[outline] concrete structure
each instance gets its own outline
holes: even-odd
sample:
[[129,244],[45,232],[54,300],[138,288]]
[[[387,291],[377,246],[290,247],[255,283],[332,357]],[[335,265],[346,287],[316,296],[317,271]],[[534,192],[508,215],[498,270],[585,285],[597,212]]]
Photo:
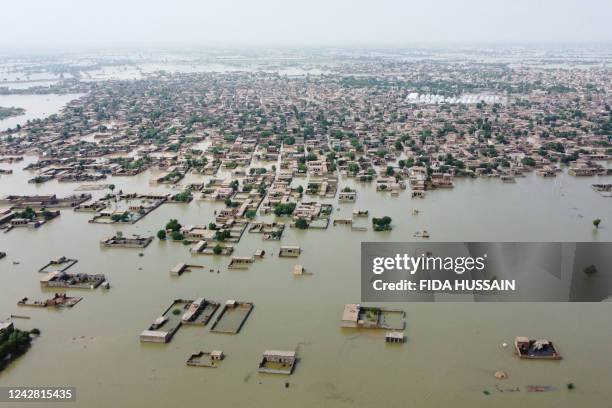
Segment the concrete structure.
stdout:
[[43,287],[68,288],[87,289],[94,289],[106,282],[105,276],[101,274],[90,275],[86,274],[70,274],[58,271],[46,273],[40,280],[40,286]]
[[405,337],[403,333],[398,331],[390,331],[385,333],[385,341],[388,343],[404,343],[405,341]]
[[152,236],[144,237],[136,235],[130,238],[115,235],[100,242],[101,245],[107,247],[112,247],[135,248],[145,248],[152,242],[153,238]]
[[235,334],[239,333],[254,307],[253,303],[247,302],[241,302],[233,300],[227,300],[223,308],[217,317],[211,328],[211,332],[214,332],[230,334]]
[[301,248],[298,246],[281,246],[278,257],[299,257],[299,256],[301,252]]
[[219,350],[214,350],[209,352],[201,351],[190,356],[186,363],[189,366],[201,367],[216,368],[217,366],[216,364],[224,359],[225,356],[223,352]]
[[531,359],[558,360],[562,358],[555,346],[547,339],[532,340],[527,337],[519,337],[521,336],[515,338],[514,344],[516,353],[520,358]]
[[262,358],[259,364],[258,371],[262,373],[291,375],[294,369],[297,360],[295,351],[266,350],[263,354]]
[[[346,304],[342,316],[341,323],[341,327],[346,328],[384,329],[398,331],[404,330],[405,326],[405,312],[398,310],[384,309],[376,307],[364,307],[358,304]],[[395,324],[389,322],[389,318],[395,315],[401,317],[400,321]]]

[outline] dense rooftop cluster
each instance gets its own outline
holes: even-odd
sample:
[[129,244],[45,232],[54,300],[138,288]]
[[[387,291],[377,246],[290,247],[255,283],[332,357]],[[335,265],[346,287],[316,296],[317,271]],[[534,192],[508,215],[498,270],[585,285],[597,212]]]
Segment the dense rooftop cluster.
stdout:
[[[334,73],[317,76],[290,76],[261,72],[201,73],[157,73],[138,80],[78,83],[85,95],[69,104],[62,112],[4,133],[0,154],[18,156],[30,151],[40,155],[40,161],[32,167],[41,171],[50,165],[70,170],[69,180],[95,179],[102,174],[135,174],[154,164],[172,168],[163,181],[176,182],[189,169],[213,175],[219,166],[230,169],[250,165],[253,158],[276,161],[280,153],[281,172],[322,176],[343,172],[364,181],[375,180],[386,188],[405,187],[405,178],[416,191],[438,186],[452,186],[452,177],[486,175],[513,177],[536,168],[542,176],[554,176],[562,164],[568,164],[572,175],[610,174],[598,161],[612,156],[609,68],[595,66],[587,69],[516,67],[504,64],[380,61],[339,65]],[[446,97],[439,100],[417,96],[423,94]],[[66,82],[66,91],[74,90],[74,81]],[[32,182],[43,182],[55,175],[49,174]],[[111,159],[101,159],[110,154],[120,155]]]

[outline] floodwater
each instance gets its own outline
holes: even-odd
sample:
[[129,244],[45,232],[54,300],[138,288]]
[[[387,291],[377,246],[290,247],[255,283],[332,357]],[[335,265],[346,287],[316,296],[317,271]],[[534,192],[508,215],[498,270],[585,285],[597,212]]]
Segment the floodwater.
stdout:
[[312,67],[303,67],[284,65],[246,63],[242,61],[239,63],[233,64],[220,63],[184,62],[180,63],[176,62],[146,62],[131,66],[113,66],[92,70],[82,72],[81,81],[85,82],[92,81],[140,79],[147,75],[150,75],[162,71],[173,73],[189,73],[236,72],[259,72],[278,73],[279,75],[294,76],[304,76],[308,75],[319,76],[330,72],[329,70]]
[[[611,199],[602,197],[590,188],[591,183],[609,182],[610,178],[574,178],[564,175],[548,180],[532,174],[510,185],[495,179],[457,180],[455,189],[429,192],[425,199],[411,199],[407,190],[398,197],[375,191],[375,186],[342,179],[339,186],[358,186],[356,204],[338,204],[336,199],[324,200],[334,204],[333,218],[348,218],[353,208],[370,210],[370,216],[392,216],[394,229],[391,233],[355,232],[344,226],[308,231],[285,229],[282,245],[299,244],[304,251],[298,259],[277,258],[280,242],[261,241],[261,235],[245,232],[233,255],[246,257],[263,248],[267,255],[246,270],[228,270],[229,257],[192,256],[183,244],[156,240],[146,249],[102,249],[98,241],[117,232],[154,235],[171,217],[184,224],[208,224],[223,204],[197,200],[189,204],[164,204],[134,225],[121,226],[88,224],[91,214],[62,209],[61,216],[36,230],[16,229],[0,236],[0,249],[9,255],[0,261],[0,318],[13,314],[31,316],[29,320],[15,319],[16,326],[23,329],[39,328],[42,332],[29,351],[0,374],[0,386],[76,386],[78,407],[137,406],[154,407],[208,405],[219,407],[364,407],[449,406],[548,407],[607,406],[612,398],[612,345],[611,304],[522,303],[502,304],[464,303],[394,303],[386,306],[406,310],[406,345],[386,345],[383,331],[340,329],[340,320],[344,304],[360,302],[360,242],[364,241],[412,241],[414,231],[427,229],[434,241],[612,241]],[[227,299],[254,302],[255,308],[237,336],[210,332],[209,327],[183,326],[169,344],[141,344],[137,336],[177,298],[190,299],[199,296],[225,303]],[[53,292],[40,289],[38,270],[51,259],[62,255],[80,260],[69,272],[104,273],[111,282],[111,290],[68,290],[84,299],[71,310],[18,308],[15,303],[23,297],[48,298]],[[0,195],[54,193],[63,196],[74,193],[79,183],[26,184],[33,175],[21,169],[36,158],[28,157],[21,163],[0,165],[14,170],[14,174],[0,176]],[[565,357],[559,362],[522,361],[500,345],[512,342],[516,335],[550,338]],[[298,350],[299,361],[292,377],[257,374],[258,361],[265,349]],[[172,192],[170,188],[148,184],[159,171],[151,170],[137,176],[110,178],[99,183],[112,183],[125,192]],[[227,358],[214,369],[186,367],[187,357],[198,351],[223,350]],[[203,266],[172,278],[169,270],[179,262]],[[526,385],[553,386],[552,392],[526,393]],[[311,276],[293,277],[293,265],[302,264]],[[510,379],[499,381],[492,376],[497,369],[507,371]],[[199,181],[209,178],[191,174],[184,182]],[[591,220],[602,217],[602,226],[595,232]],[[565,389],[568,382],[574,382],[576,390]],[[306,179],[295,179],[294,184],[306,185]],[[92,191],[96,198],[109,191]],[[410,209],[419,208],[421,214],[413,216]]]
[[67,103],[80,97],[80,94],[64,94],[60,95],[54,94],[31,94],[26,95],[0,95],[0,106],[5,107],[17,107],[25,109],[25,113],[22,115],[10,117],[0,121],[0,132],[9,128],[13,128],[18,125],[23,125],[29,120],[46,117],[59,112]]
[[58,83],[58,80],[40,80],[36,81],[26,81],[4,82],[0,83],[1,86],[4,86],[10,89],[27,89],[35,87],[49,87]]

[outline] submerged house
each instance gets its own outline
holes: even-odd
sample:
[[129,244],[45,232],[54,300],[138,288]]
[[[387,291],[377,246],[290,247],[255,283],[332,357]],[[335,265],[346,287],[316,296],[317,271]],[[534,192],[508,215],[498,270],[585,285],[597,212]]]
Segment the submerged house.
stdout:
[[[346,304],[342,316],[341,323],[341,327],[348,328],[386,329],[396,331],[404,330],[405,326],[405,312],[401,310],[396,310],[384,309],[376,307],[365,307],[358,304]],[[391,319],[394,317],[399,317],[399,319]]]
[[293,371],[297,360],[295,351],[266,350],[263,354],[262,358],[259,364],[258,371],[263,373],[291,375]]
[[244,256],[240,257],[232,257],[232,258],[228,266],[229,269],[248,269],[250,265],[254,262],[254,257],[250,256]]
[[224,355],[223,351],[218,350],[214,350],[209,352],[205,351],[201,351],[190,356],[186,363],[188,366],[217,368],[217,363],[224,359],[225,355]]
[[385,333],[385,341],[388,343],[397,343],[401,344],[405,342],[405,337],[403,333],[398,331],[390,331]]
[[341,191],[339,194],[339,202],[354,202],[356,201],[357,193],[354,191]]
[[40,280],[41,287],[67,288],[90,289],[94,289],[103,284],[106,280],[104,274],[95,274],[91,275],[82,273],[76,274],[70,274],[58,271],[54,271],[46,274]]
[[562,358],[555,346],[549,340],[543,339],[533,340],[526,337],[516,337],[514,343],[516,352],[520,358],[533,359],[541,359],[558,360]]
[[299,256],[301,252],[301,248],[298,246],[281,246],[279,253],[279,257],[299,257]]

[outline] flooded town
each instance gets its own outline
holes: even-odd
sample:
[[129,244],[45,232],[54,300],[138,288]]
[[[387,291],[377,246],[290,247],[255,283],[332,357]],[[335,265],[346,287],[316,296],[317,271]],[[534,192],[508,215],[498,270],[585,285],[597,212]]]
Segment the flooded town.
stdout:
[[475,303],[461,302],[361,304],[360,297],[360,246],[362,242],[520,242],[607,242],[612,240],[612,114],[611,47],[560,49],[532,47],[408,49],[166,51],[0,57],[0,386],[74,386],[81,406],[190,406],[199,400],[219,406],[405,406],[406,396],[414,406],[606,406],[610,400],[609,380],[612,374],[610,303]]

